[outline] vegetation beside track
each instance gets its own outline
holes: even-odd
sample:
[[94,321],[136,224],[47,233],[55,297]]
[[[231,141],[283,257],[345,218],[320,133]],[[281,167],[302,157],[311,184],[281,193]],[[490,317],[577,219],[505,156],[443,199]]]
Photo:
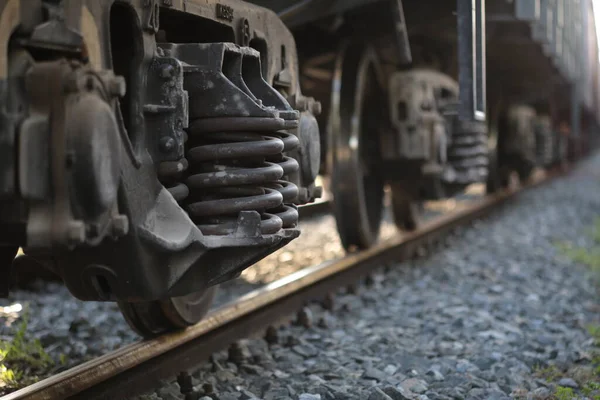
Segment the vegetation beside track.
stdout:
[[27,330],[29,317],[27,305],[22,314],[14,318],[4,318],[7,324],[15,325],[15,334],[11,340],[5,340],[0,338],[0,395],[6,394],[36,382],[56,368],[67,363],[63,356],[57,362],[49,356],[38,339],[27,336]]
[[[584,355],[581,363],[562,370],[554,364],[535,370],[534,375],[544,380],[553,388],[549,399],[558,400],[567,400],[580,398],[584,396],[589,399],[600,400],[600,323],[588,323],[587,330],[593,341],[593,349],[590,353]],[[590,241],[587,245],[582,246],[566,241],[559,241],[555,243],[560,254],[573,262],[587,266],[591,272],[591,279],[597,280],[600,295],[600,217],[598,217],[592,226],[588,230],[587,235]],[[574,380],[578,387],[574,388],[559,384],[565,377]],[[600,310],[600,301],[597,306]]]

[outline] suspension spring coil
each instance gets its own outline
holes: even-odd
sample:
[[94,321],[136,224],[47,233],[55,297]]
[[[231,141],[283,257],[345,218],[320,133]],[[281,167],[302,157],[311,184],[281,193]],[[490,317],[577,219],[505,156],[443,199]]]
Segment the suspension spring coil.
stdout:
[[158,179],[167,189],[178,203],[182,203],[189,195],[189,191],[188,186],[181,182],[184,174],[188,167],[188,161],[184,158],[177,161],[166,161],[159,164],[158,171]]
[[[189,142],[187,157],[189,168],[184,186],[189,189],[184,204],[190,216],[205,235],[226,235],[234,233],[237,227],[237,219],[239,212],[253,210],[261,213],[261,234],[273,234],[284,228],[295,227],[299,216],[294,205],[284,204],[297,196],[298,190],[295,185],[285,180],[285,176],[298,170],[299,166],[295,159],[283,156],[284,151],[293,150],[298,144],[298,139],[293,135],[278,130],[282,128],[280,118],[268,118],[227,117],[223,118],[198,119],[192,122],[188,128]],[[169,190],[184,194],[185,190],[176,185]]]
[[[165,161],[160,163],[158,167],[157,174],[159,182],[168,190],[177,202],[181,204],[189,195],[189,188],[181,181],[184,179],[184,175],[188,168],[188,163],[187,159],[183,158],[177,161]],[[187,140],[187,134],[183,131],[184,139],[184,144]]]

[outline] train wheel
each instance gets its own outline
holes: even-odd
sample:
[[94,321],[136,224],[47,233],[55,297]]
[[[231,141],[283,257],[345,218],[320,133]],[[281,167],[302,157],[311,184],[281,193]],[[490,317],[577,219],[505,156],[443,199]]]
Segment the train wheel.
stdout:
[[415,200],[415,196],[408,191],[400,183],[391,183],[390,187],[392,195],[392,209],[395,223],[398,229],[405,231],[413,231],[418,229],[421,224],[422,205],[419,201]]
[[497,148],[494,148],[489,150],[488,165],[488,176],[486,182],[486,193],[490,194],[496,193],[503,188],[501,173],[498,161]]
[[374,51],[368,47],[354,44],[345,46],[339,54],[335,64],[330,113],[329,126],[330,143],[328,160],[330,164],[331,182],[331,189],[333,196],[333,208],[338,230],[342,243],[346,250],[356,247],[360,249],[368,248],[377,240],[382,216],[384,192],[384,181],[377,169],[380,158],[378,130],[386,108],[386,96],[381,87],[379,76],[379,65]]
[[526,160],[521,161],[516,167],[516,171],[518,175],[520,183],[525,183],[530,180],[532,176],[535,169],[535,164]]
[[511,170],[508,166],[500,164],[498,157],[497,147],[493,149],[490,149],[488,161],[488,176],[486,180],[486,194],[492,194],[497,193],[502,190],[506,189],[510,186]]
[[152,337],[165,332],[181,329],[191,326],[197,323],[208,313],[216,292],[216,286],[212,286],[204,291],[192,293],[188,295],[179,297],[174,297],[164,300],[159,300],[147,302],[119,302],[119,307],[125,319],[133,330],[144,337]]

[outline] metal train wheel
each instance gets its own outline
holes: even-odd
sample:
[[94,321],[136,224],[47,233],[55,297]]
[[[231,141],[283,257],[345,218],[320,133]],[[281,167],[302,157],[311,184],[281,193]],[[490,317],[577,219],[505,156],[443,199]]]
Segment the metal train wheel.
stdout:
[[119,302],[119,307],[125,319],[132,329],[144,337],[152,337],[165,332],[172,331],[185,328],[197,324],[208,313],[216,292],[216,285],[203,291],[192,293],[188,295],[179,297],[172,297],[168,299],[145,302]]
[[489,130],[488,145],[488,175],[486,181],[486,194],[493,194],[498,192],[507,186],[507,180],[505,170],[500,164],[499,156],[497,124]]
[[345,44],[339,53],[335,64],[329,121],[328,169],[331,174],[331,189],[333,196],[333,209],[339,234],[343,245],[347,251],[356,246],[360,249],[368,248],[377,240],[382,217],[384,190],[384,181],[377,169],[380,158],[378,130],[387,106],[385,94],[381,88],[380,70],[375,52],[370,47],[355,44]]
[[511,171],[509,166],[505,165],[506,161],[502,159],[500,139],[500,132],[504,129],[508,128],[501,126],[500,117],[502,110],[499,103],[494,107],[490,108],[489,116],[488,137],[488,176],[486,180],[486,194],[492,194],[497,193],[509,187]]
[[422,203],[415,199],[415,196],[405,189],[404,185],[400,183],[390,183],[391,195],[391,200],[392,210],[395,223],[398,229],[409,232],[412,231],[417,230],[421,224],[422,208]]

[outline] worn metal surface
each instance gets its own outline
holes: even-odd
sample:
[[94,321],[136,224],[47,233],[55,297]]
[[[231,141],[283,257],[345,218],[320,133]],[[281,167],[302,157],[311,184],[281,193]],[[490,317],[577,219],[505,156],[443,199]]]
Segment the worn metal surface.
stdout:
[[14,230],[0,241],[23,246],[27,254],[49,263],[75,296],[83,300],[120,301],[125,304],[167,301],[148,326],[166,316],[177,326],[196,322],[190,315],[202,315],[202,307],[187,316],[182,298],[192,297],[221,282],[236,277],[244,269],[299,236],[297,205],[313,201],[321,192],[314,182],[319,168],[319,130],[313,119],[320,113],[320,103],[301,94],[298,79],[298,59],[293,35],[273,11],[241,1],[130,0],[32,1],[0,0],[0,129],[0,195],[3,205],[0,220],[1,231]]
[[[485,122],[459,119],[459,84],[449,76],[433,69],[415,68],[408,71],[393,73],[389,79],[389,108],[395,135],[386,137],[385,144],[382,148],[384,159],[408,161],[419,168],[414,177],[422,180],[413,185],[403,184],[405,194],[409,194],[412,186],[418,186],[421,198],[436,199],[453,195],[471,183],[485,181],[487,174],[487,128]],[[399,181],[400,176],[389,174],[393,181]],[[403,165],[398,163],[399,170]]]
[[457,9],[458,55],[459,71],[460,101],[459,118],[465,120],[485,121],[486,117],[486,34],[485,23],[486,19],[485,6],[486,0],[457,0]]
[[385,106],[382,83],[381,66],[373,47],[365,45],[359,45],[348,42],[342,45],[336,61],[331,89],[331,108],[328,128],[329,138],[329,160],[331,175],[331,189],[333,196],[333,209],[341,240],[345,248],[349,249],[355,246],[362,249],[370,247],[376,242],[382,215],[384,182],[380,168],[381,152],[379,147],[380,133],[385,126],[380,117]]
[[[210,314],[201,322],[185,331],[142,342],[129,346],[5,396],[5,400],[70,398],[77,399],[112,399],[116,397],[125,398],[151,389],[151,386],[179,371],[191,368],[200,361],[206,359],[214,352],[226,347],[235,340],[264,332],[266,327],[288,319],[298,309],[311,299],[319,299],[337,288],[354,282],[361,276],[370,272],[373,266],[388,260],[398,261],[412,256],[419,246],[428,245],[455,227],[485,215],[519,192],[509,191],[477,201],[474,205],[461,207],[426,224],[418,231],[391,239],[365,251],[349,255],[342,259],[307,268],[250,293],[231,304],[226,305]],[[550,174],[545,177],[538,177],[527,188],[546,182],[556,175]]]

